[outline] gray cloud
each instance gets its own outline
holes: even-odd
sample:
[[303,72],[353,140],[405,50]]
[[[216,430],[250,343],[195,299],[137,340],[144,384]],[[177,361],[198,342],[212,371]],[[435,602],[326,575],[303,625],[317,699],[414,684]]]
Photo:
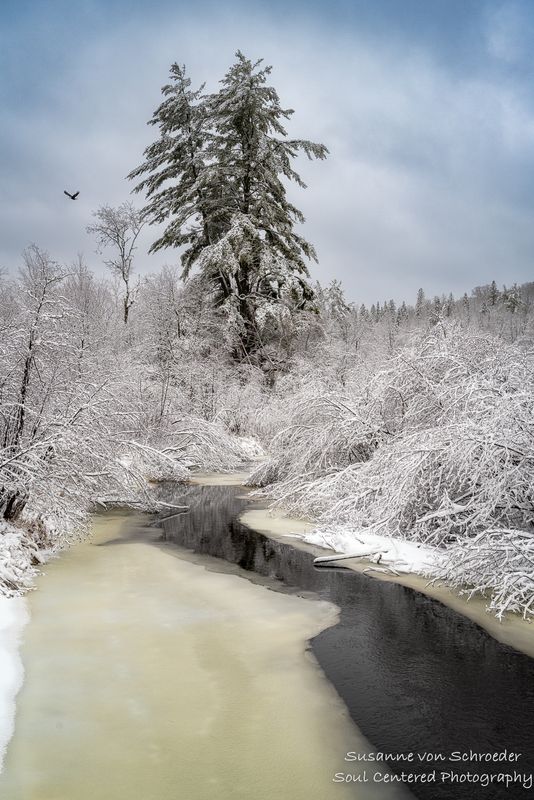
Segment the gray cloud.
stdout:
[[[234,18],[228,9],[207,19],[194,18],[126,24],[86,43],[68,72],[47,79],[44,98],[36,105],[12,103],[3,123],[0,264],[16,266],[21,250],[32,240],[49,250],[58,260],[69,262],[82,250],[93,267],[101,263],[85,230],[93,210],[103,203],[117,204],[129,198],[130,186],[123,178],[141,159],[143,149],[156,133],[145,125],[157,103],[172,60],[186,63],[193,80],[215,86],[238,47],[275,65],[272,77],[284,104],[296,109],[289,132],[325,142],[332,152],[327,162],[299,163],[309,190],[291,189],[291,196],[308,218],[303,232],[316,246],[321,261],[311,272],[322,281],[340,277],[350,297],[362,303],[387,298],[412,299],[421,284],[427,293],[462,292],[494,278],[500,283],[530,279],[534,236],[532,221],[534,117],[528,96],[515,84],[499,73],[460,76],[433,61],[429,53],[383,42],[381,47],[347,35],[324,34],[312,25],[287,24],[283,29],[261,16]],[[179,259],[173,250],[148,257],[145,252],[153,236],[150,231],[140,245],[138,260],[142,272]],[[76,204],[64,198],[63,189],[81,189]]]

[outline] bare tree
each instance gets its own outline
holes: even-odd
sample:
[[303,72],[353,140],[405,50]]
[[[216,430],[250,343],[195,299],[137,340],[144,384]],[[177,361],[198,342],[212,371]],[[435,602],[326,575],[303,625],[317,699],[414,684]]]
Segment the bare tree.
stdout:
[[145,223],[143,213],[137,209],[128,201],[115,208],[105,205],[100,207],[97,211],[93,212],[96,222],[92,225],[87,227],[87,232],[96,236],[98,244],[98,252],[103,253],[108,247],[112,254],[103,263],[124,283],[123,312],[124,324],[128,322],[129,311],[136,299],[139,284],[132,286],[131,282],[133,273],[133,259],[137,240]]

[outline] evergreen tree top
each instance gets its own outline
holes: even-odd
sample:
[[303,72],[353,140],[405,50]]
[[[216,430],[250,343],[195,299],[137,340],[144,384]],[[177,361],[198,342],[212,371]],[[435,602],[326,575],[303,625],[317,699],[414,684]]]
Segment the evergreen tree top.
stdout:
[[170,82],[162,88],[164,98],[148,123],[159,128],[159,138],[145,150],[145,161],[127,177],[139,180],[133,191],[146,193],[147,201],[143,214],[150,224],[165,223],[163,234],[151,245],[151,252],[168,247],[181,247],[182,277],[186,279],[195,266],[214,288],[217,302],[231,308],[242,326],[242,352],[248,354],[258,346],[259,320],[265,318],[265,307],[288,302],[295,309],[313,308],[313,291],[307,282],[307,259],[317,259],[314,248],[295,228],[305,220],[302,212],[288,200],[286,187],[289,180],[304,188],[305,184],[292,165],[295,158],[302,151],[310,159],[324,159],[328,151],[324,145],[303,139],[289,139],[284,123],[295,113],[281,106],[277,90],[267,82],[272,70],[260,60],[253,62],[238,50],[235,62],[222,79],[218,91],[207,95],[202,86],[194,90],[183,66],[171,65]]
[[301,211],[288,201],[283,178],[293,181],[305,189],[305,184],[292,166],[293,160],[301,150],[310,158],[324,159],[328,151],[324,145],[301,139],[288,139],[283,122],[291,117],[293,110],[281,108],[277,91],[266,82],[273,68],[263,65],[263,59],[253,62],[238,50],[235,62],[220,82],[220,91],[204,95],[204,85],[193,91],[184,66],[171,65],[171,81],[161,89],[165,98],[148,123],[159,127],[161,137],[145,150],[145,161],[128,175],[130,179],[141,178],[133,191],[145,191],[148,201],[145,212],[151,223],[168,222],[164,233],[151,247],[152,252],[168,246],[190,245],[182,255],[185,276],[196,262],[202,249],[219,241],[230,230],[234,214],[244,214],[261,233],[267,245],[301,272],[308,274],[304,258],[316,259],[315,248],[294,230],[295,224],[305,222]]

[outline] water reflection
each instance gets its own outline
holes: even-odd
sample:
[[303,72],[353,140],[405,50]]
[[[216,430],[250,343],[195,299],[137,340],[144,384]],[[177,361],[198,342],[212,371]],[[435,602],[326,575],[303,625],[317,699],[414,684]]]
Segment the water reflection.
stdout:
[[188,503],[189,513],[162,522],[164,539],[203,554],[219,557],[248,571],[277,581],[281,591],[309,591],[340,606],[340,623],[312,639],[312,648],[321,666],[346,703],[355,722],[378,751],[443,754],[447,758],[452,751],[494,753],[506,750],[522,754],[517,762],[478,763],[474,762],[411,763],[409,771],[420,774],[438,769],[437,783],[410,785],[411,792],[424,800],[504,799],[528,797],[531,793],[516,781],[513,785],[440,782],[440,771],[477,774],[534,773],[534,661],[491,638],[482,628],[431,598],[395,583],[380,582],[348,570],[316,570],[311,554],[269,538],[242,525],[237,518],[245,504],[234,487],[208,486],[173,489],[173,502]]

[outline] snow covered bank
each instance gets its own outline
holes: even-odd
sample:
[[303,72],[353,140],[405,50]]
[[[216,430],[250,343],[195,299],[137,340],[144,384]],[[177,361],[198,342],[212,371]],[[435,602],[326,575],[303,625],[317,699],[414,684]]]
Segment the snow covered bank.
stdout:
[[364,555],[401,571],[415,571],[488,599],[488,608],[499,617],[511,610],[526,617],[534,615],[534,541],[532,487],[534,480],[534,352],[517,344],[505,344],[490,335],[441,322],[428,331],[416,335],[408,346],[384,359],[370,379],[333,392],[312,385],[287,403],[288,415],[270,447],[272,457],[252,474],[247,485],[261,487],[261,494],[292,516],[313,519],[320,531],[312,541],[346,553]]
[[[426,577],[431,577],[436,574],[436,570],[443,560],[443,553],[436,548],[417,542],[402,540],[362,530],[355,531],[349,528],[339,528],[323,529],[319,528],[303,534],[304,541],[334,550],[338,555],[332,556],[331,561],[339,558],[339,553],[345,557],[364,558],[380,567],[399,573],[416,573]],[[324,560],[330,560],[327,555]]]
[[23,669],[18,650],[23,628],[28,620],[28,613],[25,599],[21,597],[10,597],[0,596],[0,771],[1,771],[7,745],[13,733],[15,710],[15,699],[23,680]]
[[[507,614],[500,618],[488,612],[488,598],[480,594],[468,597],[440,579],[432,580],[418,572],[406,572],[409,566],[426,571],[430,561],[431,569],[441,563],[442,551],[433,552],[431,548],[418,548],[419,556],[410,548],[413,543],[396,540],[390,542],[387,537],[375,537],[367,540],[375,549],[375,556],[367,557],[360,555],[342,560],[339,565],[384,581],[399,583],[437,600],[444,605],[473,621],[499,641],[534,658],[534,636],[531,622],[518,614]],[[240,517],[242,523],[278,541],[290,542],[294,547],[304,549],[316,556],[325,557],[324,547],[331,547],[335,541],[340,549],[344,541],[337,531],[319,531],[312,523],[284,515],[281,511],[254,508],[246,510]],[[380,545],[390,548],[377,565]],[[348,530],[349,542],[353,544],[352,533]],[[338,553],[330,558],[340,558]],[[433,564],[436,554],[438,558]]]
[[18,595],[28,588],[36,572],[34,564],[37,556],[37,548],[26,531],[3,522],[0,525],[0,771],[1,771],[6,748],[14,730],[15,699],[23,681],[23,669],[18,650],[22,631],[29,618],[25,599]]
[[4,521],[0,521],[0,598],[9,597],[19,594],[29,588],[31,582],[37,571],[34,565],[39,560],[37,546],[26,530],[14,526]]
[[33,479],[22,509],[14,522],[0,521],[0,596],[15,596],[29,589],[41,563],[47,560],[51,555],[78,540],[87,532],[90,514],[95,505],[102,507],[121,505],[144,510],[158,510],[162,504],[151,491],[151,482],[167,481],[186,482],[192,479],[196,471],[230,472],[248,462],[261,459],[265,454],[258,442],[249,437],[239,437],[226,431],[222,424],[188,416],[177,420],[168,436],[159,434],[152,439],[120,441],[99,460],[100,470],[94,472],[91,463],[78,461],[69,466],[66,459],[63,465],[67,472],[52,475],[44,474]]

